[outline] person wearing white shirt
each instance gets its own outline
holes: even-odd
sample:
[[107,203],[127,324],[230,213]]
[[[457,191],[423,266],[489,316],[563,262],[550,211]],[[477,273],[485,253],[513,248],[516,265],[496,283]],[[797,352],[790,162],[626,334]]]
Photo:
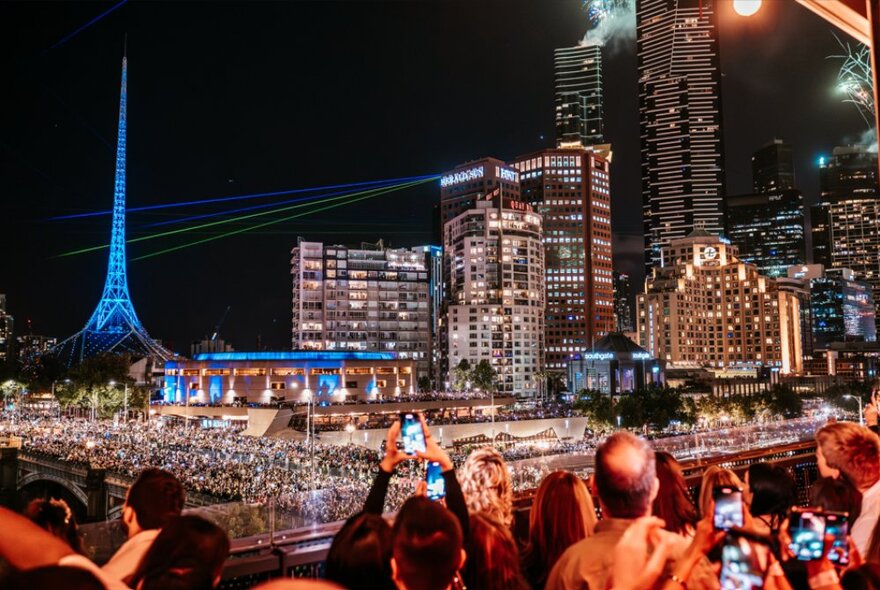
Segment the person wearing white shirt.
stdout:
[[825,426],[816,433],[817,451],[817,463],[821,477],[843,477],[853,485],[862,495],[861,513],[850,529],[851,537],[860,554],[866,556],[870,544],[872,533],[880,515],[880,438],[871,430],[850,422],[837,422]]

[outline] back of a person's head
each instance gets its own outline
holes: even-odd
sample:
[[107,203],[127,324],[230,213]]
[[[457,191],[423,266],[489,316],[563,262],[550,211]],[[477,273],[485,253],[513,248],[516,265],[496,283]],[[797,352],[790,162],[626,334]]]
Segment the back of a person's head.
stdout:
[[395,579],[404,584],[408,590],[444,590],[449,587],[461,564],[463,541],[462,530],[456,518],[445,507],[418,495],[407,500],[400,509],[393,527],[393,570]]
[[627,432],[617,432],[606,439],[596,450],[594,479],[597,494],[605,511],[613,518],[637,518],[649,514],[657,483],[654,451],[647,442]]
[[484,590],[525,590],[529,587],[522,574],[517,546],[508,528],[493,518],[483,513],[476,513],[470,517],[470,534],[466,544],[467,560],[465,570],[466,587]]
[[712,465],[703,473],[698,503],[699,504],[700,516],[704,518],[712,513],[711,507],[713,500],[713,491],[716,486],[730,486],[742,489],[744,488],[744,484],[736,473],[731,470]]
[[280,579],[266,582],[254,587],[254,590],[352,590],[324,580],[306,579]]
[[846,570],[842,576],[840,582],[841,587],[845,590],[880,590],[880,564],[868,562],[858,567]]
[[563,552],[569,547],[592,533],[597,519],[593,502],[584,482],[574,474],[564,471],[557,471],[547,475],[538,488],[530,511],[529,534],[529,542],[524,556],[532,577],[539,581],[547,575]]
[[167,522],[155,539],[135,571],[131,586],[136,587],[142,582],[141,590],[199,590],[212,588],[215,580],[219,579],[223,565],[229,553],[230,543],[226,533],[213,523],[195,515],[183,515]]
[[655,452],[656,462],[656,470],[659,483],[659,491],[654,501],[652,514],[664,520],[666,530],[680,534],[685,534],[694,529],[698,520],[697,514],[679,464],[671,454],[664,452]]
[[486,513],[500,521],[506,526],[510,526],[513,520],[512,505],[512,487],[506,463],[501,455],[496,449],[488,447],[475,450],[470,454],[459,472],[461,486],[469,511]]
[[390,561],[392,550],[392,529],[382,516],[373,514],[361,513],[350,518],[334,537],[325,562],[325,577],[351,590],[372,589],[387,590],[395,588],[391,575]]
[[12,573],[8,578],[4,578],[3,588],[10,590],[60,589],[69,590],[105,590],[104,586],[96,576],[87,570],[79,568],[53,565]]
[[860,515],[862,495],[844,478],[821,477],[810,488],[810,505],[820,507],[827,511],[848,512],[850,522],[854,522]]
[[816,433],[816,440],[827,463],[831,468],[838,469],[857,489],[865,489],[873,485],[880,477],[880,438],[871,430],[850,422],[837,422],[823,427]]
[[179,480],[170,472],[155,468],[149,468],[142,471],[129,489],[126,499],[125,504],[133,510],[140,528],[146,530],[162,528],[169,520],[181,515],[185,502],[185,491]]
[[796,501],[796,485],[790,474],[783,468],[766,463],[758,463],[748,466],[748,486],[751,496],[750,513],[754,516],[770,515],[777,517],[777,522],[781,522],[785,518]]
[[68,504],[62,499],[34,499],[26,507],[23,513],[30,520],[53,535],[65,541],[76,553],[83,553],[82,541],[75,518]]

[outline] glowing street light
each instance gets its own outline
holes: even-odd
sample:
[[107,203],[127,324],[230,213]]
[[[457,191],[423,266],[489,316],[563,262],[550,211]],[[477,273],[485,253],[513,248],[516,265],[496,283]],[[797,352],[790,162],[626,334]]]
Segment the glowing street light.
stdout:
[[753,15],[759,11],[762,5],[762,0],[734,0],[733,5],[734,11],[741,16],[748,17]]

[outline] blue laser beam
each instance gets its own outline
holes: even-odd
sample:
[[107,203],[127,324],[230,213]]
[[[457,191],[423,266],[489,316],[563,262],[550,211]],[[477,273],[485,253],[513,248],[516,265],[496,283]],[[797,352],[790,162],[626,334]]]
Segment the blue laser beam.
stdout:
[[99,15],[95,17],[67,35],[62,38],[50,47],[49,50],[53,50],[62,45],[89,27],[96,23],[127,3],[128,0],[123,0],[118,3]]
[[[165,226],[208,218],[239,213],[268,208],[293,203],[304,202],[357,192],[352,190],[345,190],[328,193],[324,193],[317,195],[302,197],[281,201],[256,205],[229,210],[190,216],[176,219],[162,221],[140,226],[146,228]],[[397,183],[388,181],[384,181],[376,185],[377,189]]]
[[[396,183],[437,178],[437,174],[422,175],[390,179],[341,184],[261,193],[226,197],[205,199],[174,203],[127,208],[127,213],[206,204],[252,199],[310,192],[333,189],[361,187],[386,183]],[[50,217],[47,221],[56,221],[108,215],[112,214],[112,210],[103,210],[94,212],[82,213]]]

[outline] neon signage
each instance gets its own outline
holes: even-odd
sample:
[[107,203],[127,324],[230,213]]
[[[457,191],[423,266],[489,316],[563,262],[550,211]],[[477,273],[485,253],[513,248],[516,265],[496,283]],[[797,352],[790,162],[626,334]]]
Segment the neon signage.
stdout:
[[467,170],[457,172],[441,177],[440,183],[442,187],[450,186],[477,179],[484,177],[484,166],[478,166]]
[[502,180],[513,182],[518,182],[518,175],[515,171],[506,169],[500,167],[496,167],[496,175]]
[[615,358],[615,354],[611,352],[591,352],[583,354],[583,358],[587,360],[612,360]]

